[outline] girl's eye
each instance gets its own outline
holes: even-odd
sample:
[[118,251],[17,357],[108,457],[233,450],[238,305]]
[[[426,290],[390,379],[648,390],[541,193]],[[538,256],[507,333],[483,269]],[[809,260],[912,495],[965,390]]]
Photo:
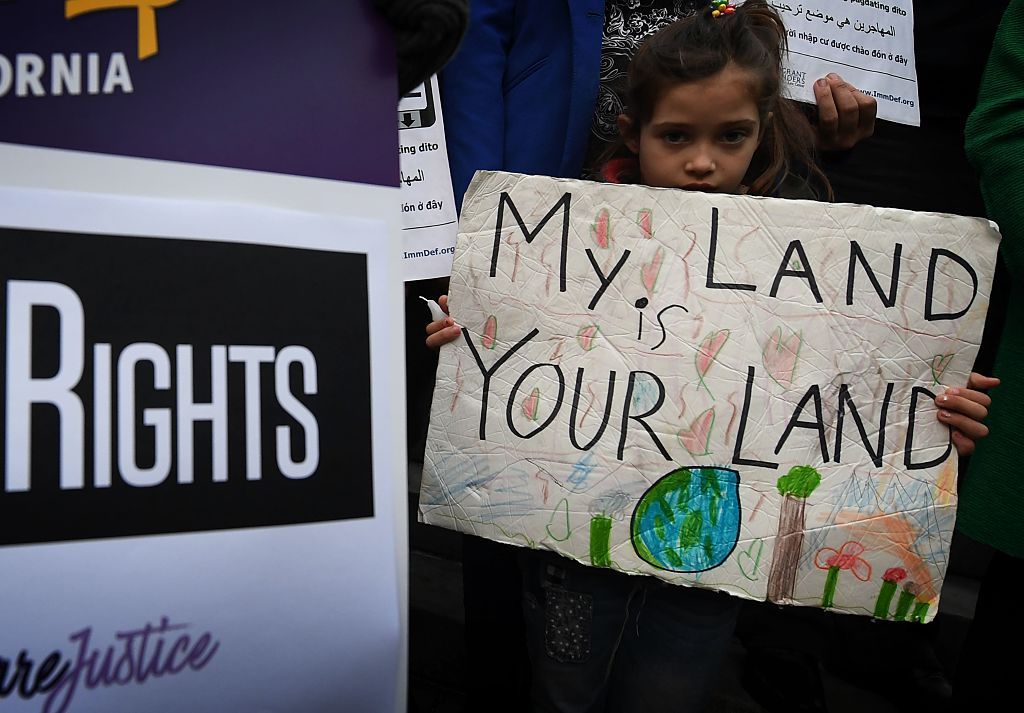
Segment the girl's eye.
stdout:
[[726,132],[722,136],[723,142],[733,144],[743,142],[748,136],[747,132],[742,130],[735,130]]
[[663,137],[666,142],[671,144],[682,143],[687,140],[687,136],[683,132],[671,131],[664,134]]

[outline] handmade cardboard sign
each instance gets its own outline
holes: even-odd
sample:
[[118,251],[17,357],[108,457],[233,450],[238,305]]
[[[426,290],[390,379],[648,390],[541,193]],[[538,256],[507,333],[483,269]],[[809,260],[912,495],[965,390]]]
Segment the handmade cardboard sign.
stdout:
[[450,295],[451,314],[464,329],[461,338],[441,350],[419,510],[423,521],[518,545],[549,549],[585,563],[780,603],[818,606],[900,620],[927,621],[934,617],[955,518],[957,462],[948,429],[938,422],[933,398],[947,387],[966,384],[982,333],[999,235],[987,220],[870,207],[698,193],[497,173],[479,173],[471,184],[462,215]]

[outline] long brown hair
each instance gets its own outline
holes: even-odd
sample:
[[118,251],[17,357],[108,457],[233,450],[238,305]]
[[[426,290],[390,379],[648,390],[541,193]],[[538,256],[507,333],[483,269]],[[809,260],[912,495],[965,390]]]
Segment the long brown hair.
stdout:
[[773,195],[787,178],[800,178],[810,186],[818,186],[828,200],[833,199],[829,182],[814,160],[814,136],[808,121],[791,101],[781,96],[783,52],[787,51],[786,30],[778,13],[763,0],[748,0],[731,14],[714,17],[710,7],[665,27],[647,39],[637,52],[630,65],[625,113],[636,132],[651,120],[657,102],[668,88],[716,75],[732,62],[755,79],[753,89],[764,134],[745,177],[748,193],[756,195]]

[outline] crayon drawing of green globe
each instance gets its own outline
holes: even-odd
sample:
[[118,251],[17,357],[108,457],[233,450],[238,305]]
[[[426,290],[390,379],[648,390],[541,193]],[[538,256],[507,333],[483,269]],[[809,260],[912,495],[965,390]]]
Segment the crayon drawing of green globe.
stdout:
[[631,524],[631,538],[635,550],[642,559],[656,568],[676,572],[698,572],[715,568],[723,563],[737,545],[741,519],[741,510],[738,490],[739,472],[728,468],[695,466],[676,469],[656,481],[641,498],[633,514]]

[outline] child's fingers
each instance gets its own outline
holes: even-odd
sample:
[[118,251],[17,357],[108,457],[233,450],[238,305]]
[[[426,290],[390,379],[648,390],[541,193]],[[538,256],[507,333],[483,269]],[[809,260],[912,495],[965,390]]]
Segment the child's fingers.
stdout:
[[943,423],[958,431],[963,435],[972,440],[976,441],[988,435],[989,431],[988,427],[983,423],[963,414],[945,410],[938,411],[938,419]]
[[952,440],[959,456],[964,457],[971,455],[975,449],[975,442],[958,431],[954,430],[952,433]]
[[[989,407],[993,401],[985,392],[967,388],[958,388],[954,387],[946,390],[942,396],[951,397],[949,402],[955,402],[955,398],[965,399],[985,407]],[[944,400],[940,397],[937,402],[940,406],[944,405]]]
[[[455,340],[461,333],[461,327],[455,323],[454,319],[449,316],[443,319],[435,320],[426,325],[426,332],[428,336],[426,340],[427,346],[433,349],[436,349]],[[448,295],[441,295],[438,300],[438,304],[443,311],[448,314]]]
[[455,324],[452,324],[432,333],[427,337],[426,342],[427,346],[433,349],[436,349],[457,339],[461,333],[461,327]]
[[984,393],[971,390],[952,390],[936,398],[936,405],[941,409],[960,413],[979,421],[987,417],[988,413],[988,407],[991,403],[991,399]]
[[447,317],[444,319],[435,320],[427,324],[425,330],[428,335],[432,335],[443,329],[453,326],[455,323],[451,317]]
[[968,389],[989,389],[999,385],[1000,381],[998,378],[983,375],[973,371],[970,375],[967,386]]

